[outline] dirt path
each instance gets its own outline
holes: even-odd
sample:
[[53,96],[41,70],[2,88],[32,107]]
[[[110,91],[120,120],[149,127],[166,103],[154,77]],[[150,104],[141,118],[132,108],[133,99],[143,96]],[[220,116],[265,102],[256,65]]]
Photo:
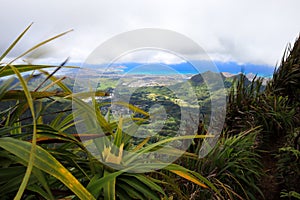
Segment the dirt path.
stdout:
[[262,163],[264,167],[264,172],[267,174],[263,177],[262,178],[260,183],[263,194],[264,192],[265,200],[279,200],[280,198],[280,188],[277,182],[278,181],[276,178],[276,160],[274,157],[273,152],[267,152],[262,154]]
[[277,168],[276,163],[277,165],[277,160],[275,157],[276,152],[277,154],[279,147],[280,149],[285,142],[285,140],[284,137],[278,139],[276,142],[273,142],[267,143],[263,153],[261,153],[261,161],[263,165],[263,169],[266,174],[261,180],[260,185],[260,186],[265,197],[265,200],[282,200],[280,197],[280,193],[281,189],[277,179],[276,176],[277,172]]

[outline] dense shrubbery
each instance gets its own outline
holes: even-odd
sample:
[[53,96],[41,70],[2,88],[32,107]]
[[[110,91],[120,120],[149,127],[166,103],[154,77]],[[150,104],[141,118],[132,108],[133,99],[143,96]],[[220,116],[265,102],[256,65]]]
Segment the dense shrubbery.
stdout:
[[[242,131],[256,127],[260,127],[262,131],[258,135],[258,144],[259,148],[265,150],[264,156],[272,160],[276,163],[277,158],[278,162],[277,176],[280,178],[279,183],[274,183],[279,189],[283,190],[282,196],[288,197],[291,194],[295,196],[299,190],[297,183],[299,175],[298,167],[300,162],[297,158],[299,150],[299,133],[296,134],[295,129],[300,128],[300,117],[299,113],[300,103],[299,99],[300,77],[300,39],[299,37],[292,48],[288,48],[279,67],[275,71],[272,79],[268,82],[265,90],[261,89],[262,83],[262,79],[254,79],[250,85],[245,84],[245,77],[242,76],[234,85],[229,95],[227,123],[227,127],[229,134],[233,135],[238,134]],[[285,139],[295,137],[293,145]],[[267,197],[265,198],[280,198],[278,197]],[[273,154],[278,154],[274,159]]]
[[286,197],[286,199],[290,199],[293,197],[299,199],[300,199],[300,188],[299,184],[300,180],[300,151],[299,144],[300,144],[298,140],[299,138],[299,129],[296,130],[296,131],[288,135],[285,139],[286,139],[286,143],[280,148],[279,149],[277,154],[276,155],[277,161],[278,159],[277,166],[277,178],[281,188],[281,195],[282,197]]
[[229,137],[225,136],[219,140],[218,144],[215,147],[205,158],[198,160],[195,165],[197,171],[206,177],[215,185],[220,192],[220,194],[210,192],[200,189],[194,199],[236,199],[257,199],[257,196],[262,196],[262,193],[257,184],[263,173],[262,170],[262,165],[260,162],[260,157],[255,147],[256,136],[260,131],[255,129],[251,129],[238,135]]

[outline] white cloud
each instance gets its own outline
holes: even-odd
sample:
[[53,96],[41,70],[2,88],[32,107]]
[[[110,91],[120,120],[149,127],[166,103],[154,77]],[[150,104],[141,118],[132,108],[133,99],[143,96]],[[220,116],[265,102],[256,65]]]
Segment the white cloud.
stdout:
[[169,52],[162,51],[158,50],[142,50],[140,51],[136,51],[128,52],[130,53],[124,55],[115,61],[115,63],[138,62],[136,63],[156,63],[173,64],[177,64],[181,63],[186,62],[185,60]]
[[281,58],[283,51],[288,42],[293,43],[300,30],[300,24],[298,20],[300,16],[298,9],[300,5],[300,1],[296,0],[277,1],[269,0],[262,1],[254,0],[237,1],[233,0],[213,0],[209,1],[193,0],[186,1],[178,0],[160,0],[144,1],[137,0],[125,1],[120,0],[104,1],[92,0],[88,1],[80,0],[73,1],[69,0],[62,0],[43,1],[33,0],[21,1],[11,0],[2,4],[0,16],[1,29],[0,50],[4,50],[30,22],[35,22],[32,28],[10,55],[12,57],[18,55],[38,42],[56,34],[74,28],[73,32],[48,45],[53,50],[47,57],[48,61],[50,57],[58,62],[63,61],[66,57],[71,56],[71,61],[84,61],[91,52],[99,45],[111,37],[120,33],[141,28],[162,28],[172,30],[183,34],[195,41],[214,59],[244,63],[264,64],[273,65]]

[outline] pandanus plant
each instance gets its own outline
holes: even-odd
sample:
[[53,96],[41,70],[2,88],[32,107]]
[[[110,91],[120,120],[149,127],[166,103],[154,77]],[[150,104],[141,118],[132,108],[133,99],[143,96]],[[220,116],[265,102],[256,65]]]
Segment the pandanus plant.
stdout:
[[[132,163],[136,158],[121,155],[124,150],[135,152],[136,156],[159,149],[162,145],[175,140],[191,139],[195,137],[193,132],[187,136],[164,139],[150,145],[148,137],[138,144],[132,144],[133,137],[123,132],[122,125],[126,118],[110,120],[101,113],[101,105],[96,102],[90,105],[81,100],[82,96],[86,96],[90,93],[80,94],[73,94],[71,89],[63,83],[64,77],[57,77],[55,73],[66,65],[66,61],[58,66],[51,65],[15,64],[16,61],[49,42],[68,33],[68,31],[50,38],[34,46],[9,62],[1,62],[11,51],[29,29],[31,25],[26,28],[0,57],[0,76],[2,80],[0,90],[0,100],[2,109],[0,113],[1,118],[0,125],[0,193],[2,199],[29,199],[33,198],[56,199],[60,198],[101,199],[166,199],[173,195],[166,194],[165,189],[170,187],[174,193],[184,199],[189,198],[179,191],[175,181],[168,182],[172,177],[177,176],[215,193],[219,193],[212,183],[198,173],[176,164],[154,163],[142,163],[136,167],[154,169],[164,167],[161,171],[152,171],[148,173],[132,173],[125,163]],[[76,101],[86,110],[91,110],[95,113],[96,121],[105,132],[105,135],[90,133],[70,133],[66,130],[74,130],[75,122],[71,107],[71,101]],[[115,149],[101,142],[97,147],[106,162],[118,165],[122,164],[126,168],[122,170],[111,169],[102,163],[88,151],[84,141],[97,142],[102,138],[119,147],[119,151],[115,153]],[[65,101],[67,108],[51,113],[53,119],[44,124],[44,118],[50,107]],[[149,118],[149,114],[134,106],[125,103],[121,104],[143,117],[135,119],[137,123],[145,121]],[[33,89],[29,89],[28,82],[36,76],[35,71],[44,76],[44,80]],[[179,153],[189,157],[197,159],[197,155],[191,153],[179,152],[171,148],[164,153],[172,155]],[[105,96],[109,94],[101,91],[95,91],[92,96]],[[12,85],[12,81],[16,76],[19,82]],[[30,76],[23,77],[24,72],[31,72]],[[52,73],[47,72],[47,68],[55,68]],[[50,90],[55,86],[59,90]],[[209,136],[195,136],[201,138]]]

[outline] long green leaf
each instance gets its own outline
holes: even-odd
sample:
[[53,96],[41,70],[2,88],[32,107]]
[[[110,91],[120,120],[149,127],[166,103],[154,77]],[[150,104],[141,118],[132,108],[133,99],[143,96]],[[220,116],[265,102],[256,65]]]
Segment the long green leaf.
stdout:
[[[39,65],[25,64],[21,64],[19,65],[14,65],[19,71],[20,73],[25,72],[36,70],[39,70],[49,68],[54,68],[58,66],[50,65]],[[7,66],[0,66],[0,77],[4,77],[7,76],[15,74],[13,73],[15,72],[8,67],[7,68],[8,64]],[[77,67],[65,66],[63,67],[66,68],[75,68]]]
[[[146,200],[145,196],[139,191],[134,189],[133,187],[126,183],[120,180],[118,184],[118,186],[125,190],[126,192],[125,196],[129,196],[128,200],[129,199],[133,199]],[[126,200],[125,198],[124,200]]]
[[47,200],[53,200],[54,198],[52,197],[40,187],[37,185],[29,185],[27,189],[29,190],[37,193]]
[[[187,135],[185,136],[180,136],[169,138],[163,140],[149,145],[144,148],[141,149],[137,151],[136,152],[134,155],[130,154],[127,155],[129,156],[124,156],[123,161],[127,162],[125,163],[130,163],[136,159],[142,154],[148,153],[155,148],[164,144],[177,140],[184,140],[198,138],[206,138],[215,137],[212,135]],[[166,154],[168,153],[167,151]]]
[[146,185],[152,189],[162,194],[166,197],[166,195],[163,189],[149,178],[150,177],[147,177],[143,174],[129,174],[129,176],[133,176]]
[[52,75],[48,72],[44,70],[40,69],[39,71],[43,73],[43,74],[47,76],[47,78],[48,78],[53,82],[57,82],[56,84],[65,92],[71,94],[72,94],[71,88],[70,90],[63,82],[57,80],[59,80],[59,79]]
[[24,166],[13,166],[15,167],[0,168],[0,184],[2,181],[5,182],[13,177],[20,175],[25,173],[26,169]]
[[32,25],[34,23],[31,23],[17,38],[8,48],[0,57],[0,63],[4,57],[11,51],[18,42],[29,29]]
[[[138,171],[139,170],[149,170],[158,169],[162,168],[169,171],[174,171],[174,170],[182,172],[181,174],[185,174],[184,173],[188,176],[193,176],[193,178],[197,178],[200,181],[204,183],[218,194],[220,195],[220,192],[208,179],[204,177],[200,174],[194,171],[188,169],[179,165],[175,164],[170,164],[167,166],[165,166],[165,163],[151,163],[147,164],[138,164],[134,166],[134,169]],[[184,176],[183,178],[185,178]]]
[[44,45],[49,42],[62,36],[74,30],[70,30],[65,32],[64,32],[48,39],[44,41],[39,43],[26,51],[9,62],[9,66],[11,64],[20,58],[21,58],[27,54]]
[[100,178],[96,175],[95,178],[92,179],[88,185],[87,188],[97,199],[100,195],[102,188],[106,186],[104,185],[111,181],[115,179],[120,175],[124,173],[126,171],[116,171],[118,172],[111,173],[107,175]]
[[118,178],[132,187],[133,188],[129,191],[126,192],[128,193],[129,195],[132,190],[136,190],[142,193],[146,198],[143,199],[148,199],[159,200],[160,198],[153,192],[151,187],[149,187],[142,182],[137,179],[136,179],[133,177],[125,177],[127,178],[121,177],[122,178]]
[[121,147],[120,146],[122,142],[122,136],[123,138],[122,133],[123,120],[122,117],[120,117],[118,126],[115,134],[114,143],[117,147]]
[[[11,178],[4,183],[6,184],[1,185],[0,191],[1,195],[1,196],[5,196],[5,193],[11,193],[16,191],[20,185],[22,181],[23,177],[23,174],[16,176]],[[33,184],[37,182],[37,180],[32,177],[31,176],[29,182],[28,180],[28,185],[29,185]]]
[[[38,146],[36,146],[37,153],[35,159],[34,166],[43,171],[53,176],[58,179],[63,183],[81,199],[95,199],[68,170],[50,154],[42,148]],[[4,149],[15,155],[21,159],[28,163],[30,155],[30,150],[32,145],[31,143],[12,138],[0,138],[0,146]]]
[[[42,92],[28,92],[30,93],[32,98],[35,99],[45,98],[52,97],[65,97],[69,95],[69,93],[61,92],[49,91],[46,91]],[[22,99],[26,98],[26,92],[22,90],[10,90],[6,92],[2,98],[2,100],[15,100]]]
[[[104,198],[106,200],[115,200],[116,198],[116,188],[115,190],[116,183],[116,177],[112,179],[107,182],[106,183],[103,188]],[[108,172],[110,171],[105,170],[104,173],[104,177],[112,173]]]
[[95,127],[101,127],[104,133],[112,133],[112,129],[110,124],[106,121],[104,117],[99,110],[100,109],[95,109],[95,105],[94,107],[86,103],[80,99],[75,97],[73,97],[72,100],[73,100],[73,104],[77,112],[74,113],[74,118],[79,117],[82,119],[83,116],[84,118],[86,127],[87,126],[91,129]]
[[15,197],[15,199],[21,199],[22,195],[25,190],[27,184],[29,180],[33,166],[35,156],[36,148],[36,132],[37,134],[36,126],[35,113],[34,109],[33,100],[26,83],[25,81],[18,70],[13,66],[11,65],[8,66],[12,69],[19,79],[21,84],[24,91],[25,96],[33,119],[33,126],[32,143],[27,169],[24,177],[20,187],[19,188],[18,192]]

